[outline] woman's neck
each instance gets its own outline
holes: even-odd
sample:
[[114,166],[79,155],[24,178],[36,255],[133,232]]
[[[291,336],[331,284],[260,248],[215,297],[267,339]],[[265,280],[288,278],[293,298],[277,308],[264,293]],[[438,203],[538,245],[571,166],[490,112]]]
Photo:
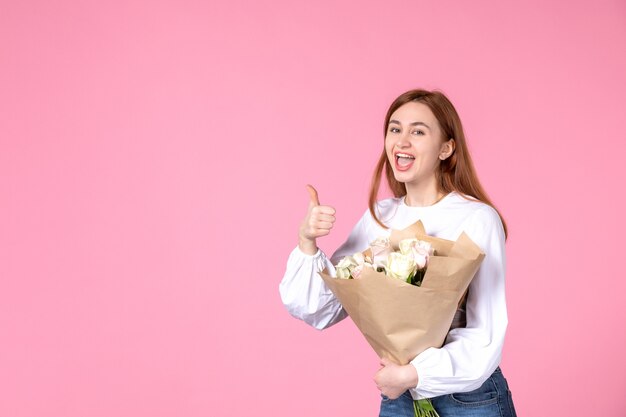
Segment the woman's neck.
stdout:
[[421,207],[434,205],[445,196],[445,193],[438,188],[436,181],[418,184],[410,183],[405,184],[407,192],[405,199],[405,204],[408,206]]

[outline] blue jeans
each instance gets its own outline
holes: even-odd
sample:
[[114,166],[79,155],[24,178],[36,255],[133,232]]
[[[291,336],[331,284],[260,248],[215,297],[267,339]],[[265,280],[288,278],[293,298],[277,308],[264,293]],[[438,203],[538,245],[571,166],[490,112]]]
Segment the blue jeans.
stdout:
[[[499,368],[497,368],[481,387],[473,391],[430,398],[435,409],[441,417],[461,416],[470,417],[517,417],[514,407],[511,394],[507,382]],[[379,417],[413,417],[413,399],[407,390],[398,399],[391,400],[383,394]]]

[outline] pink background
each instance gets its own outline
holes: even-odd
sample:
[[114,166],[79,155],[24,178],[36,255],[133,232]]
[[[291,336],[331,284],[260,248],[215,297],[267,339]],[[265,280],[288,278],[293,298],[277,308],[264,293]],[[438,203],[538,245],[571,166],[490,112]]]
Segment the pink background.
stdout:
[[414,1],[354,2],[52,1],[1,1],[0,13],[0,417],[45,416],[377,416],[379,395],[372,381],[378,359],[349,320],[321,333],[290,317],[280,302],[278,285],[307,205],[306,182],[317,185],[322,202],[338,208],[336,230],[319,244],[331,253],[365,209],[369,179],[382,142],[382,120],[388,104],[400,93],[413,87],[440,88],[449,95],[462,116],[480,177],[509,224],[507,287],[510,322],[502,367],[510,383],[520,416],[624,416],[626,376],[624,317],[623,211],[624,100],[626,93],[626,5],[623,1],[435,2]]

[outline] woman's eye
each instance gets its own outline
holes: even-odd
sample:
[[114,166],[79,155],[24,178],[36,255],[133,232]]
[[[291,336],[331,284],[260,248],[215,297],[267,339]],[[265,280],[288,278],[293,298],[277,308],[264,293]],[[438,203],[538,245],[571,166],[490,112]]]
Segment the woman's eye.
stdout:
[[394,127],[390,127],[392,128],[389,128],[389,132],[394,133],[398,133],[399,131],[399,129]]
[[424,132],[421,130],[416,130],[412,132],[414,133],[412,134],[417,135],[424,135]]

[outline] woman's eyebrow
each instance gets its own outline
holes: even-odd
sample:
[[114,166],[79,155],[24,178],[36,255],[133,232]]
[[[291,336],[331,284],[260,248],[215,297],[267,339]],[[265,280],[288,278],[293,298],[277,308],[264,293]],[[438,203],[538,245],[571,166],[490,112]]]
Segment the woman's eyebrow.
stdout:
[[[413,122],[409,124],[409,126],[413,126],[420,125],[424,126],[429,129],[431,128],[426,124],[427,123],[416,121],[418,122]],[[395,123],[400,125],[401,124],[399,121],[395,120],[390,120],[389,123]]]

